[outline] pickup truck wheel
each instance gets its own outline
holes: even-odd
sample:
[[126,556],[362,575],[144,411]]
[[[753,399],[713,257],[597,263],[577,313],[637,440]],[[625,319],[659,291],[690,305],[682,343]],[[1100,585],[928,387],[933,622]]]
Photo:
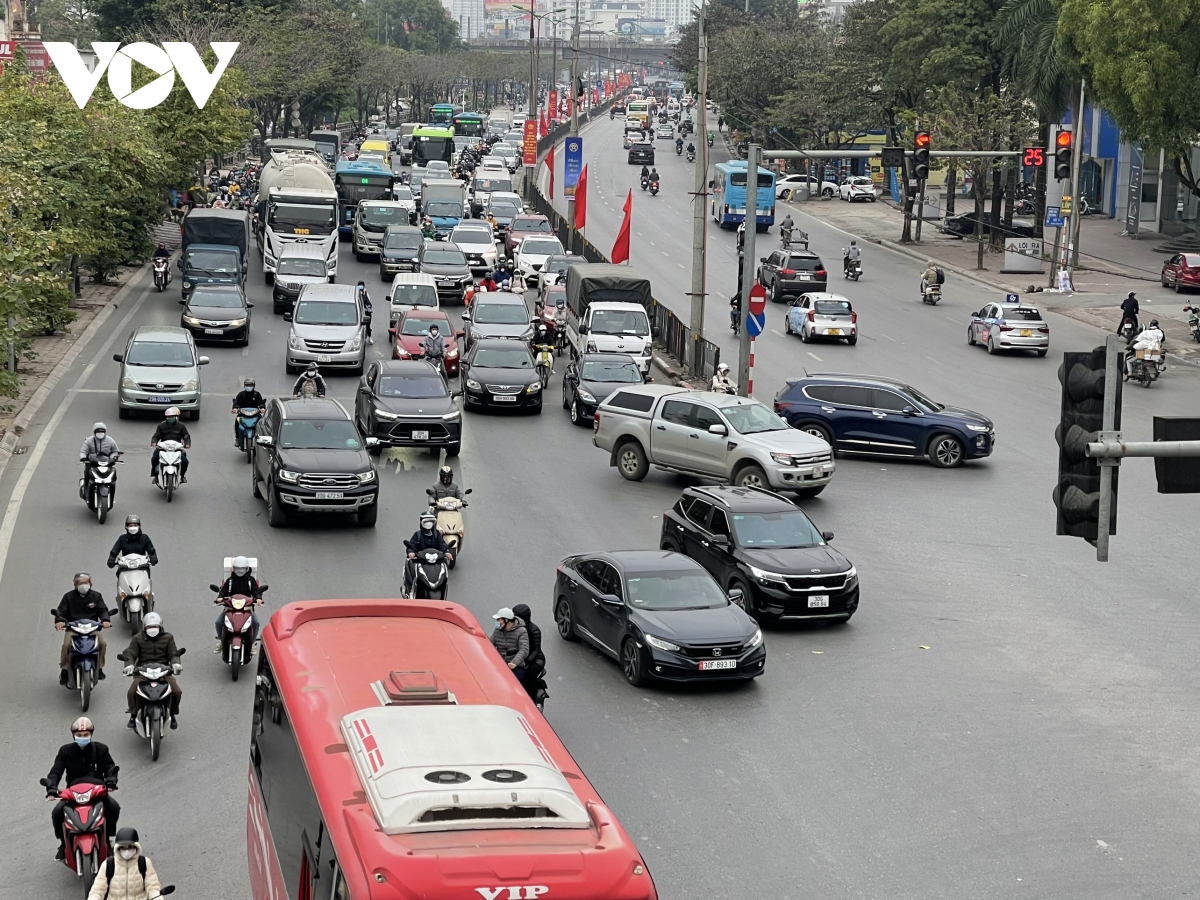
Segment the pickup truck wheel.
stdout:
[[767,490],[771,490],[766,474],[762,468],[755,464],[748,464],[739,470],[734,477],[734,485],[741,487],[761,488]]
[[630,440],[618,447],[616,454],[618,468],[621,474],[626,480],[635,481],[643,480],[648,472],[649,464],[645,452],[639,443],[634,440]]
[[563,639],[569,642],[577,642],[579,637],[575,630],[572,614],[568,600],[564,597],[559,597],[555,605],[554,616],[558,632]]

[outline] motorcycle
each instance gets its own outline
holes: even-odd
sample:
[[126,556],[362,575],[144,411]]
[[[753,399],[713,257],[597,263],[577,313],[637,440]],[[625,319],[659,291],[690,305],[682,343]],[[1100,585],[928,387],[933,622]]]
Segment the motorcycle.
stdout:
[[730,313],[730,324],[731,330],[735,336],[739,336],[740,334],[741,315],[739,310],[735,308],[731,308]]
[[1184,306],[1183,310],[1190,313],[1188,324],[1193,341],[1200,343],[1200,307],[1194,306]]
[[656,195],[659,191],[659,182],[656,180],[651,180],[649,186],[650,192],[652,196]]
[[[448,566],[443,554],[435,548],[427,548],[417,552],[412,581],[406,588],[405,595],[409,599],[445,600],[448,586]],[[402,542],[408,551],[413,549],[410,540]]]
[[641,189],[644,191],[649,187],[650,183],[648,176],[642,176],[640,180]]
[[433,355],[421,352],[413,354],[412,359],[417,360],[425,360],[434,364],[440,375],[444,378],[448,378],[445,367],[444,353],[433,354]]
[[162,292],[170,282],[169,259],[165,257],[157,257],[153,259],[154,280],[155,286],[158,292]]
[[[431,499],[429,509],[437,516],[437,528],[443,539],[452,551],[452,558],[448,564],[449,568],[453,570],[458,555],[460,554],[464,538],[464,524],[461,510],[469,505],[463,500],[448,496],[436,500]],[[436,492],[430,487],[426,492],[432,497]],[[472,489],[466,489],[463,496],[472,493]]]
[[610,109],[610,120],[615,120],[615,110]]
[[174,491],[178,489],[181,480],[183,443],[178,441],[170,440],[161,440],[157,446],[159,453],[158,485],[161,490],[165,491],[168,503],[172,501]]
[[1165,354],[1161,348],[1153,347],[1134,351],[1134,355],[1130,362],[1128,373],[1129,380],[1140,383],[1144,388],[1148,388],[1162,373],[1165,369]]
[[116,484],[115,465],[123,463],[119,453],[114,456],[89,454],[88,463],[89,468],[88,477],[80,479],[79,492],[81,498],[87,503],[89,510],[95,513],[100,524],[104,524],[113,505]]
[[557,356],[561,357],[564,349],[567,344],[565,323],[555,323],[555,352]]
[[[83,880],[85,898],[90,892],[91,884],[110,855],[103,799],[110,791],[117,790],[115,780],[100,783],[88,780],[68,784],[60,790],[45,777],[38,782],[47,789],[47,800],[61,799],[67,803],[63,820],[64,855],[63,864]],[[112,774],[114,779],[120,767],[115,767]]]
[[548,696],[548,689],[546,679],[546,670],[544,666],[534,675],[526,674],[526,678],[522,685],[540,712],[544,712],[545,702]]
[[690,163],[695,161],[695,151],[690,149],[687,153],[687,161]]
[[683,147],[682,143],[676,143],[676,151],[677,155],[681,156],[683,152]]
[[1126,317],[1122,321],[1118,329],[1118,335],[1126,341],[1127,345],[1132,344],[1136,336],[1134,320],[1130,317]]
[[257,408],[239,408],[235,413],[237,417],[236,421],[239,449],[244,452],[248,463],[252,461],[252,451],[256,434],[257,425],[262,411]]
[[[66,686],[69,691],[79,691],[82,712],[87,712],[90,705],[90,694],[99,681],[99,633],[104,625],[98,620],[82,619],[65,624],[65,630],[72,635],[71,645],[68,652],[68,682]],[[113,609],[108,611],[110,616],[117,615],[119,610]],[[51,608],[52,615],[57,616],[57,609]]]
[[[135,730],[139,737],[150,740],[152,761],[158,760],[164,735],[164,723],[169,717],[171,687],[168,677],[172,671],[171,666],[163,663],[150,663],[135,667],[129,675],[140,679],[135,692],[141,700],[135,715]],[[180,658],[186,651],[181,647],[178,651]],[[119,654],[117,658],[124,661],[124,654]]]
[[922,301],[927,304],[931,305],[935,305],[941,300],[941,286],[936,284],[925,285],[922,295]]
[[862,274],[861,259],[847,259],[844,268],[844,277],[856,281],[858,281]]
[[[219,597],[214,600],[214,604],[225,607],[221,640],[221,661],[230,667],[232,680],[238,681],[240,668],[249,665],[252,657],[253,643],[251,636],[253,621],[252,612],[254,604],[262,602],[246,595],[234,595],[227,597]],[[209,588],[219,593],[220,586],[212,583]],[[269,585],[259,585],[259,590],[265,593]]]
[[121,616],[130,626],[132,632],[136,634],[141,628],[143,614],[154,611],[154,596],[151,583],[149,556],[139,554],[129,554],[117,557],[117,600]]

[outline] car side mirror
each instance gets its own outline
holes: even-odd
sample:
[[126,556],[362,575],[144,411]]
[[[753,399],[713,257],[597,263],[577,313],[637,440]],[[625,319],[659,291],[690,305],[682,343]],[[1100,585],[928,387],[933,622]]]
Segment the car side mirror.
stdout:
[[283,320],[289,322],[293,321],[293,313],[290,311],[285,311],[283,314]]
[[[461,317],[464,322],[470,322],[471,318],[470,313],[463,313]],[[462,334],[462,332],[459,333]]]
[[605,604],[611,606],[622,606],[623,604],[619,597],[613,594],[602,594],[599,599]]
[[738,588],[733,588],[728,591],[728,597],[731,602],[739,605],[741,604],[737,602],[743,599],[744,594],[742,590]]
[[122,354],[113,354],[113,360],[123,364],[124,358]]
[[366,448],[373,448],[379,446],[380,442],[378,438],[372,437],[366,437],[364,441]]
[[256,435],[255,442],[258,446],[269,447],[273,446],[273,437],[269,435]]
[[455,332],[455,336],[458,338],[463,338],[465,335],[465,331],[461,330],[459,330]]
[[581,335],[586,335],[589,330],[587,325],[580,324],[577,332]]
[[823,540],[827,541],[832,541],[834,538],[834,533],[830,531],[821,532]]
[[246,306],[248,308],[254,308],[254,304],[252,303],[247,303]]
[[708,427],[708,433],[715,435],[725,436],[728,433],[725,424],[715,423]]
[[902,413],[906,416],[910,417],[912,416],[919,415],[918,411],[914,407],[910,405],[903,408]]
[[760,257],[760,262],[766,263],[767,262],[767,258],[766,257],[762,257],[761,259]]
[[179,305],[186,305],[187,301],[188,300],[182,299],[178,300]]
[[220,589],[219,585],[215,584],[210,584],[209,586],[212,591],[219,594]]
[[712,544],[726,547],[730,545],[729,537],[725,535],[713,535],[710,540]]
[[205,356],[199,356],[197,363],[201,366],[208,365],[210,361],[209,357]]

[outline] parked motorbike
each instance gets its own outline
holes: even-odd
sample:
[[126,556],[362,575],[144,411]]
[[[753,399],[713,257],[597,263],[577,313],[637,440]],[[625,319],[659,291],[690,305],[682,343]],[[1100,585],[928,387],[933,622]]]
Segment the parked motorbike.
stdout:
[[[219,597],[214,600],[214,604],[225,607],[223,623],[221,654],[222,662],[230,667],[232,680],[238,681],[240,668],[251,664],[253,645],[252,629],[253,621],[252,613],[253,606],[262,602],[246,595],[233,595],[228,597]],[[220,591],[220,585],[211,584],[209,588],[216,592]],[[269,585],[259,585],[260,592],[264,592],[269,589]]]
[[[169,717],[171,687],[168,677],[173,670],[169,664],[151,663],[138,666],[131,672],[126,671],[131,677],[140,678],[135,694],[142,700],[135,715],[135,730],[139,737],[149,740],[153,762],[158,760],[164,735],[164,724]],[[186,651],[181,647],[178,651],[180,658]],[[116,657],[124,661],[123,653]]]
[[154,281],[157,291],[162,292],[169,283],[170,277],[169,265],[170,259],[163,257],[157,257],[153,259]]
[[1200,307],[1194,306],[1184,306],[1183,310],[1190,313],[1188,324],[1193,341],[1200,343]]
[[161,440],[157,446],[159,453],[158,487],[166,493],[167,502],[171,502],[175,491],[179,486],[181,481],[183,442],[171,440]]
[[[443,554],[433,547],[417,551],[412,581],[406,588],[406,598],[413,599],[445,600],[448,586],[448,566]],[[407,550],[413,551],[412,542],[405,540],[404,544]]]
[[117,557],[117,600],[121,616],[129,625],[135,635],[141,628],[143,615],[152,611],[154,607],[154,597],[151,581],[149,556],[140,554],[131,554]]
[[[68,682],[66,686],[69,691],[79,691],[82,712],[87,712],[89,708],[91,691],[99,683],[99,633],[103,626],[99,620],[81,619],[66,624],[65,629],[72,637],[68,655]],[[116,615],[119,610],[113,609],[108,612],[110,616]],[[51,616],[57,616],[57,610],[51,607]]]
[[[464,523],[461,511],[469,505],[463,500],[453,497],[442,497],[435,501],[431,499],[429,509],[437,516],[437,528],[446,544],[451,548],[453,558],[448,564],[450,569],[454,568],[458,556],[461,552],[464,536]],[[432,487],[426,490],[431,497],[435,492]],[[464,496],[473,492],[469,488],[464,492]]]
[[95,513],[100,524],[104,524],[113,505],[116,482],[115,465],[122,463],[119,453],[113,456],[93,454],[88,455],[89,477],[80,479],[79,489],[80,497],[87,503],[89,510]]
[[[106,833],[107,828],[103,800],[106,795],[117,788],[115,780],[99,783],[88,780],[68,784],[60,790],[45,777],[38,782],[47,789],[47,800],[62,800],[67,803],[63,820],[64,856],[63,863],[82,880],[85,898],[90,892],[92,882],[108,858],[110,851]],[[112,774],[114,779],[120,767],[115,767]]]
[[239,449],[244,452],[248,463],[252,461],[252,451],[258,422],[262,411],[257,408],[239,408],[235,413],[237,417],[236,421]]
[[656,195],[659,191],[659,181],[655,180],[651,180],[649,184],[649,189],[652,196]]

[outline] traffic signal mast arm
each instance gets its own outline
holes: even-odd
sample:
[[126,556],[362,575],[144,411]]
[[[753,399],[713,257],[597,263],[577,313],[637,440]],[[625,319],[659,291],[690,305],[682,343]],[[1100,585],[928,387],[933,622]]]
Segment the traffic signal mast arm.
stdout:
[[1109,440],[1089,441],[1086,445],[1086,454],[1088,458],[1105,459],[1117,459],[1129,457],[1146,457],[1157,458],[1180,457],[1200,457],[1200,441],[1173,441],[1127,442],[1118,438]]

